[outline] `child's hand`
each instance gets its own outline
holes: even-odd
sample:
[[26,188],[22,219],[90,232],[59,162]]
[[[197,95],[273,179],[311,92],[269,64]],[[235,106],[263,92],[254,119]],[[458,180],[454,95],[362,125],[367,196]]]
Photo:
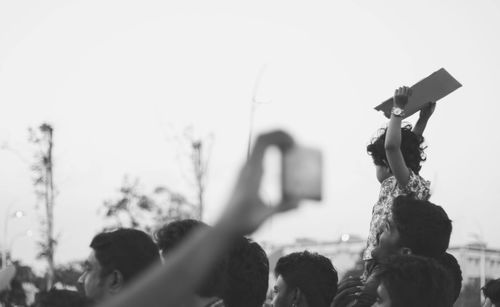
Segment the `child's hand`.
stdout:
[[436,106],[436,102],[429,102],[425,107],[421,109],[419,116],[419,120],[429,121],[427,120],[430,118],[434,111]]
[[408,99],[411,94],[412,93],[410,88],[406,86],[404,86],[395,90],[393,101],[394,106],[397,107],[404,109],[405,107],[408,103]]

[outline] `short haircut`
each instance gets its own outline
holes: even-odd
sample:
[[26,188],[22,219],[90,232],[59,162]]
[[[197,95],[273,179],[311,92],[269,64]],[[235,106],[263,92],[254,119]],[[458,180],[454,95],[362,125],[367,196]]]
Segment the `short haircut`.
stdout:
[[452,228],[451,222],[443,208],[428,201],[414,199],[410,196],[399,196],[393,200],[392,211],[392,216],[396,227],[400,235],[400,240],[399,245],[402,247],[407,247],[411,249],[413,254],[430,257],[439,257],[446,252],[448,247]]
[[[198,290],[197,294],[204,297],[217,297],[222,298],[226,307],[261,307],[265,300],[268,288],[269,268],[268,258],[265,252],[259,244],[244,237],[238,237],[234,242],[230,249],[224,254],[220,258],[208,278]],[[166,256],[187,238],[191,234],[196,230],[209,228],[210,226],[198,220],[190,219],[185,219],[172,222],[164,226],[156,232],[155,239],[162,254]]]
[[[423,137],[419,136],[412,132],[412,126],[409,124],[405,124],[401,129],[401,151],[406,164],[415,174],[418,174],[421,168],[421,163],[426,160],[426,157],[424,151],[426,147],[423,145],[424,139]],[[384,166],[389,166],[385,149],[385,141],[387,128],[380,129],[377,137],[373,138],[371,142],[367,147],[367,151],[372,157],[375,165]]]
[[[167,256],[180,245],[196,230],[209,228],[208,225],[198,220],[190,219],[182,219],[166,224],[155,233],[155,239],[160,250],[163,256]],[[200,287],[197,289],[196,294],[203,297],[217,297],[222,298],[223,296],[225,285],[225,275],[227,264],[227,257],[221,256]]]
[[154,263],[160,260],[159,252],[151,237],[144,232],[136,229],[122,228],[114,231],[101,233],[95,236],[91,242],[90,246],[95,252],[96,258],[102,267],[102,277],[116,270],[121,273],[125,282],[127,282],[131,279],[136,277]]
[[227,267],[226,288],[223,297],[224,303],[226,307],[259,307],[263,306],[267,294],[269,278],[269,262],[266,253],[258,243],[244,237],[240,237],[234,244],[229,253],[227,261]]
[[52,289],[49,291],[43,291],[36,294],[35,300],[34,307],[86,307],[91,305],[91,301],[82,294],[78,292],[68,290],[58,289]]
[[162,227],[155,233],[154,238],[159,249],[162,254],[168,254],[180,245],[186,239],[187,235],[191,234],[194,230],[199,229],[204,229],[208,228],[208,225],[198,220],[192,219],[184,219],[180,220],[177,220],[167,224]]
[[461,291],[463,278],[462,277],[462,272],[459,264],[456,258],[452,254],[446,253],[440,257],[436,259],[443,268],[448,272],[451,279],[452,285],[452,302],[455,302],[459,296]]
[[500,279],[494,279],[496,280],[491,280],[482,288],[484,296],[490,299],[491,302],[496,306],[500,305]]
[[386,289],[391,300],[391,306],[396,307],[421,307],[425,306],[434,307],[452,307],[451,294],[451,286],[448,273],[434,259],[430,258],[412,255],[398,255],[390,256],[387,261],[380,265],[377,275],[378,280]]
[[329,307],[337,291],[338,275],[330,260],[330,259],[316,253],[311,253],[307,251],[293,253],[282,257],[278,261],[275,268],[275,275],[282,277],[288,287],[297,288],[304,294],[310,306],[323,307]]

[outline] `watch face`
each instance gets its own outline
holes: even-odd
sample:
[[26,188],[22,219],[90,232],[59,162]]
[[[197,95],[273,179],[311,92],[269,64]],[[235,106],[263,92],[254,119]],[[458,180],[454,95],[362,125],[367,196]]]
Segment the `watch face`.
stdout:
[[398,116],[402,114],[402,109],[398,108],[394,108],[392,114],[393,112],[393,114]]

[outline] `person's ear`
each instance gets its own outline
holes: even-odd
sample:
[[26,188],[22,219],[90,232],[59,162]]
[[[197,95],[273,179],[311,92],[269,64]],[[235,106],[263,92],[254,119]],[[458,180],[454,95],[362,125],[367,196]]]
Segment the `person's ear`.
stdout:
[[120,271],[116,270],[115,270],[110,274],[109,279],[109,288],[111,292],[116,293],[120,291],[123,287],[124,283],[124,279],[122,274]]
[[405,255],[411,255],[413,254],[411,249],[407,247],[404,247],[400,248],[400,254]]

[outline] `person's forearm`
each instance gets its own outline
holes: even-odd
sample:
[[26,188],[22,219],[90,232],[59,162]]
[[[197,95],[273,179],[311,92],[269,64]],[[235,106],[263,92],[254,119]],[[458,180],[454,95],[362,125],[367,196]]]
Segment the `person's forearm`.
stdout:
[[386,135],[384,147],[385,146],[385,151],[390,150],[399,150],[401,145],[401,126],[402,118],[394,115],[391,115],[391,116],[387,130]]
[[416,123],[412,131],[415,134],[421,137],[422,137],[428,121],[420,118],[419,119]]

